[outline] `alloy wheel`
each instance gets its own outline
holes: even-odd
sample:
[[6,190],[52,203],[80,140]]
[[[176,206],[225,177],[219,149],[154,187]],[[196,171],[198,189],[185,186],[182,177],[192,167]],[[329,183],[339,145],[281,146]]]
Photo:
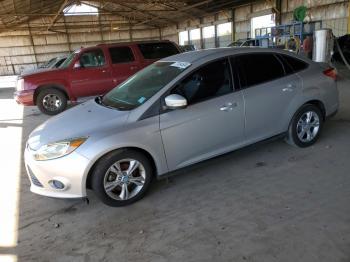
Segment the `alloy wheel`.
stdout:
[[116,162],[109,168],[105,174],[103,183],[104,189],[107,195],[116,200],[120,200],[122,201],[127,200],[135,196],[140,192],[143,187],[145,183],[146,176],[146,172],[144,166],[138,161],[134,159],[123,159]]
[[320,127],[320,121],[319,117],[317,113],[313,111],[308,111],[304,113],[303,113],[299,120],[298,121],[296,129],[298,137],[302,142],[309,142],[313,140],[317,135],[319,131]]

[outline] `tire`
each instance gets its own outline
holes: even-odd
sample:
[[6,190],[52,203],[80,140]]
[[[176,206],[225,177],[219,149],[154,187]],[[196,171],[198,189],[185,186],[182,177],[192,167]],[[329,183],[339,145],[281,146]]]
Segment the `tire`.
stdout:
[[[93,190],[101,201],[108,206],[118,207],[131,204],[142,198],[149,188],[153,175],[153,168],[148,158],[143,154],[133,150],[124,149],[126,150],[117,150],[108,154],[98,161],[92,173],[91,184]],[[136,161],[139,164],[136,169],[129,170],[131,164],[137,164]]]
[[44,88],[38,95],[36,101],[36,103],[40,111],[45,114],[50,115],[55,115],[65,110],[65,109],[67,105],[67,98],[65,94],[61,91],[57,89],[53,88]]
[[[300,147],[302,148],[307,147],[312,145],[316,142],[319,137],[322,130],[323,124],[323,115],[321,111],[317,106],[311,104],[307,104],[302,106],[294,116],[290,123],[286,138],[286,142],[294,146]],[[310,120],[307,119],[310,118]]]

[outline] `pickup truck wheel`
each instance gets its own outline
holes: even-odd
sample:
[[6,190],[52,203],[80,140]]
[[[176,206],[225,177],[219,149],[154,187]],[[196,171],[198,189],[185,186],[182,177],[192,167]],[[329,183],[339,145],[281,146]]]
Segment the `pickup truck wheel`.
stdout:
[[65,95],[62,91],[52,88],[46,88],[48,89],[44,89],[38,94],[37,98],[36,103],[40,111],[45,114],[50,115],[55,115],[65,110],[65,109],[67,105],[67,99]]

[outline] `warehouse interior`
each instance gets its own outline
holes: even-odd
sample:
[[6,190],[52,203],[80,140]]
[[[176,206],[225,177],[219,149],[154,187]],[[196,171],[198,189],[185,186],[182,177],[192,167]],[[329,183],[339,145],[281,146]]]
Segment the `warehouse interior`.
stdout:
[[[258,261],[350,261],[350,185],[348,156],[350,152],[350,36],[350,0],[222,0],[98,0],[94,1],[76,0],[1,0],[0,5],[0,170],[2,181],[0,188],[0,261]],[[52,117],[44,114],[35,106],[24,106],[16,103],[13,96],[19,78],[38,69],[53,58],[65,57],[79,49],[98,45],[147,41],[170,41],[181,47],[196,51],[211,48],[226,48],[249,41],[262,48],[277,48],[288,49],[303,56],[303,40],[320,28],[330,30],[333,39],[326,62],[336,69],[340,104],[338,113],[325,124],[321,138],[315,145],[303,149],[290,147],[280,140],[264,141],[180,170],[179,174],[154,182],[145,198],[129,207],[113,208],[103,205],[92,192],[87,199],[58,199],[45,197],[29,192],[31,183],[27,174],[23,155],[28,137],[34,129]],[[303,12],[302,21],[296,21],[297,11]],[[274,35],[275,30],[289,31],[283,35]],[[68,108],[76,106],[75,100]]]

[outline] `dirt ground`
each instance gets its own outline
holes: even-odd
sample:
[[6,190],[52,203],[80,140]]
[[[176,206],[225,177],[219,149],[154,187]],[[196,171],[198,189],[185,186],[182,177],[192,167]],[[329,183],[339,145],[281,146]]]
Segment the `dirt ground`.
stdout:
[[0,231],[4,231],[0,239],[0,257],[7,261],[144,261],[257,261],[262,262],[287,261],[350,262],[350,78],[339,80],[341,103],[340,112],[325,124],[322,136],[314,146],[304,149],[291,147],[282,140],[278,140],[262,143],[207,161],[168,179],[156,182],[143,200],[131,206],[120,208],[111,208],[100,203],[90,190],[89,195],[90,205],[81,200],[70,200],[54,199],[32,194],[29,190],[30,183],[24,170],[22,152],[28,135],[38,125],[49,118],[33,107],[22,108],[12,100],[13,89],[0,89],[0,175],[1,179],[0,208]]

